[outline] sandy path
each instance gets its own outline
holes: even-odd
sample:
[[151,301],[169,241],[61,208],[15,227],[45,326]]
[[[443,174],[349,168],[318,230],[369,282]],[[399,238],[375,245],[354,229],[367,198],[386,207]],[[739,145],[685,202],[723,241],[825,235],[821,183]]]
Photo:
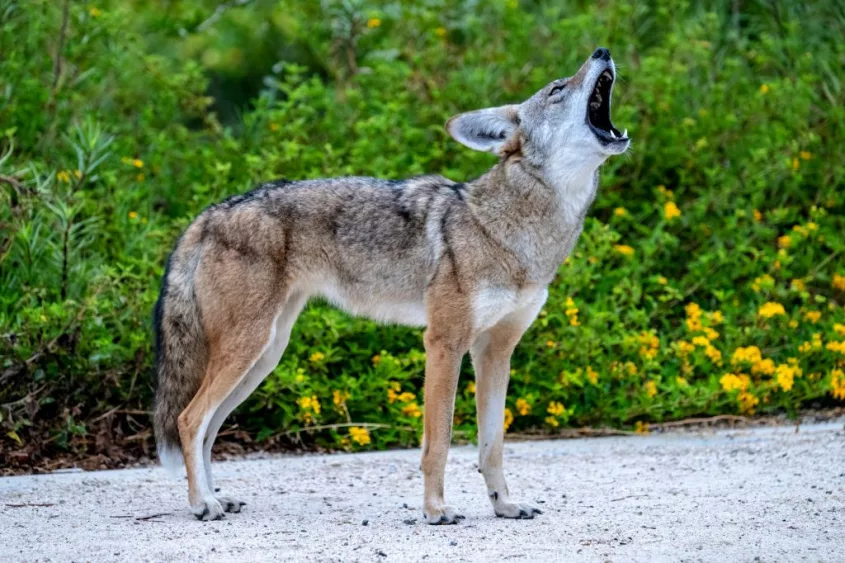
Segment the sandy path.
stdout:
[[172,478],[159,468],[1,478],[0,483],[0,558],[4,561],[187,561],[326,560],[349,561],[421,560],[480,561],[502,560],[725,561],[845,561],[845,434],[842,421],[811,426],[762,428],[747,430],[507,444],[505,465],[513,498],[539,503],[545,513],[530,521],[495,519],[475,467],[476,450],[472,447],[453,448],[447,471],[447,499],[467,516],[459,526],[434,527],[422,524],[419,450],[343,455],[293,457],[274,456],[215,464],[216,485],[250,503],[243,511],[219,522],[199,523],[187,510],[184,481]]

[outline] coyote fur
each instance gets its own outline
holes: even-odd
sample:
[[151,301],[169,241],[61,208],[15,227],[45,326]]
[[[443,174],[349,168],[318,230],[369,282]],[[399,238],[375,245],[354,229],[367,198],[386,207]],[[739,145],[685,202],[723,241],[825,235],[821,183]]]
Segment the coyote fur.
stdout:
[[464,518],[444,500],[444,473],[451,437],[454,402],[462,357],[469,351],[476,376],[479,465],[495,515],[508,518],[533,518],[539,509],[511,498],[502,470],[505,399],[512,351],[547,299],[547,287],[578,239],[598,185],[598,168],[610,156],[626,152],[630,141],[609,119],[615,67],[608,50],[600,48],[569,78],[555,80],[521,103],[458,114],[445,125],[452,138],[473,150],[493,152],[500,160],[482,177],[462,184],[434,174],[399,181],[354,177],[299,181],[275,181],[207,208],[184,232],[168,261],[155,314],[158,382],[154,421],[159,457],[164,463],[185,461],[189,502],[196,518],[211,521],[241,510],[244,502],[215,494],[211,471],[211,448],[224,419],[249,396],[278,363],[286,347],[295,320],[310,297],[321,297],[350,313],[386,322],[425,327],[424,429],[421,466],[424,477],[424,516],[429,524],[453,524]]

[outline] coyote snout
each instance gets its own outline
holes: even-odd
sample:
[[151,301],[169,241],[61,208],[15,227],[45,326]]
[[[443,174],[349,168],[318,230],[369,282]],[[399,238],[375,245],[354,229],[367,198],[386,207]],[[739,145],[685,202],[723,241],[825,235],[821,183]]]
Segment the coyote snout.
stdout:
[[240,510],[244,503],[214,494],[210,463],[212,445],[224,420],[276,366],[288,342],[292,326],[308,299],[319,296],[351,313],[383,321],[427,327],[424,340],[426,351],[424,438],[421,464],[425,479],[424,514],[430,524],[454,524],[462,518],[444,499],[444,471],[450,443],[455,391],[462,357],[469,351],[476,374],[479,463],[496,516],[532,519],[539,509],[512,500],[502,472],[503,422],[511,353],[544,304],[549,284],[577,241],[598,184],[598,167],[611,155],[625,152],[631,141],[611,123],[610,113],[615,67],[607,49],[598,49],[572,77],[553,81],[522,103],[460,114],[447,122],[448,133],[468,148],[495,153],[501,159],[482,177],[462,184],[436,175],[389,181],[363,177],[271,182],[206,209],[186,230],[169,259],[155,316],[158,357],[155,426],[160,459],[186,462],[189,500],[197,519],[217,519]]

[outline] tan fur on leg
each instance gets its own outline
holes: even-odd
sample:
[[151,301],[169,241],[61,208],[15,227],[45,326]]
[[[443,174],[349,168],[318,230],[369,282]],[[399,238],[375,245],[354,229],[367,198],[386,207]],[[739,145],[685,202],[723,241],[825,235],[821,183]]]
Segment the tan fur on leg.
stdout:
[[530,505],[511,502],[507,485],[502,470],[505,401],[510,372],[510,357],[521,337],[545,302],[546,294],[542,293],[535,302],[508,316],[490,330],[478,337],[471,349],[471,355],[476,375],[476,395],[478,418],[479,470],[485,478],[488,494],[497,516],[511,518],[531,518],[542,511]]
[[444,474],[451,438],[455,397],[461,361],[469,346],[470,330],[468,322],[468,300],[460,292],[446,291],[435,293],[431,296],[432,304],[429,309],[429,327],[425,332],[426,364],[424,397],[424,439],[422,457],[422,467],[425,482],[424,513],[428,524],[454,524],[463,517],[444,501]]

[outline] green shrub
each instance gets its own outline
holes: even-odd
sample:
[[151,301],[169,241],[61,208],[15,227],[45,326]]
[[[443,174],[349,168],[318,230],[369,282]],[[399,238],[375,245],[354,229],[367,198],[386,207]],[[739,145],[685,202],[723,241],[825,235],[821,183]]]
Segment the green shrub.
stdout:
[[[570,73],[600,44],[611,48],[623,79],[617,87],[614,122],[628,128],[635,142],[628,157],[609,161],[581,241],[553,284],[549,301],[515,353],[508,407],[509,431],[551,431],[567,425],[630,426],[697,415],[768,412],[845,400],[845,264],[842,259],[845,110],[840,70],[845,62],[845,16],[828,2],[759,4],[672,1],[653,8],[618,1],[591,7],[573,2],[516,1],[391,3],[298,1],[233,5],[213,16],[218,3],[170,2],[164,7],[138,2],[84,3],[0,0],[0,423],[4,464],[26,464],[47,456],[150,451],[149,410],[152,388],[150,318],[166,256],[183,227],[206,205],[267,179],[359,174],[398,178],[432,171],[465,180],[493,165],[492,157],[460,149],[441,127],[456,112],[522,99],[553,78]],[[325,446],[355,449],[417,444],[421,429],[421,393],[425,359],[420,330],[379,326],[315,303],[302,314],[281,365],[233,417],[240,430],[264,443],[307,436]],[[457,435],[474,436],[472,369],[466,364],[456,403]]]

